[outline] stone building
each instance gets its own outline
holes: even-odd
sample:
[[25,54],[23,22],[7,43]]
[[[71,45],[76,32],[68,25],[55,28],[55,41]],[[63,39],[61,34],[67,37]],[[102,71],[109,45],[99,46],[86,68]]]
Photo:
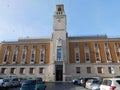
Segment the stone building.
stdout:
[[56,10],[53,17],[54,18],[53,29],[52,37],[50,38],[28,38],[18,39],[18,41],[5,42],[1,42],[0,45],[0,72],[8,76],[27,77],[42,77],[44,80],[49,81],[69,81],[76,77],[91,77],[95,76],[106,77],[112,77],[116,75],[119,75],[120,71],[120,38],[109,38],[105,35],[101,36],[98,35],[94,36],[81,36],[77,37],[77,36],[73,37],[69,37],[66,28],[67,21],[66,20],[66,15],[64,9],[64,5],[60,4],[61,5],[56,5]]

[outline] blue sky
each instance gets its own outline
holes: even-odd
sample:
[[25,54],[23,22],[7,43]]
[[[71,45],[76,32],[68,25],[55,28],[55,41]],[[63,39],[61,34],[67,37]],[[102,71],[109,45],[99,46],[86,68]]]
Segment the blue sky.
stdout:
[[67,17],[67,31],[69,36],[80,36],[105,35],[105,34],[109,37],[120,37],[120,0],[0,0],[0,41],[15,41],[19,39],[20,38],[24,38],[28,37],[32,38],[36,38],[51,37],[51,35],[53,31],[53,15],[56,9],[56,5],[60,3],[64,4],[65,10]]

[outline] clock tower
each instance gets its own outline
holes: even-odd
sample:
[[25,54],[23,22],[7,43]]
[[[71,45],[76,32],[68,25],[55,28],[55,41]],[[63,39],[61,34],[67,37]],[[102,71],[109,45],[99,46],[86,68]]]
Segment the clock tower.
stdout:
[[64,9],[64,5],[56,5],[56,11],[54,15],[54,29],[55,31],[60,30],[66,30],[66,17]]
[[54,21],[53,26],[53,30],[51,42],[51,53],[50,57],[51,56],[50,58],[51,64],[53,68],[52,71],[53,69],[53,77],[55,81],[65,81],[65,80],[66,74],[65,76],[66,70],[65,65],[67,62],[68,58],[67,55],[68,57],[67,53],[68,55],[67,49],[68,51],[67,47],[68,49],[67,45],[68,47],[67,39],[66,24],[66,15],[64,9],[64,5],[62,4],[58,4],[60,5],[56,5],[56,10],[53,17]]

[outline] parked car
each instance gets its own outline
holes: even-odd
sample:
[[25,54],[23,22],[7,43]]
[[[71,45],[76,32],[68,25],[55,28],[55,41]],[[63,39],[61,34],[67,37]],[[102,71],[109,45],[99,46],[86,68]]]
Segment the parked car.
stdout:
[[20,79],[18,78],[9,78],[11,83],[12,88],[13,87],[20,86]]
[[118,75],[113,78],[120,78],[120,76]]
[[102,81],[103,80],[99,80],[98,82],[92,84],[92,89],[90,90],[100,90],[100,85]]
[[11,84],[10,79],[3,79],[1,86],[2,87],[11,87]]
[[23,82],[27,80],[27,78],[19,78],[20,85],[22,85]]
[[21,90],[45,90],[46,86],[46,84],[40,80],[38,79],[29,79],[24,82],[23,83],[20,89]]
[[93,90],[100,90],[99,85],[100,87],[101,81],[101,80],[94,78],[96,79],[91,79],[87,80],[85,87],[88,89]]
[[4,80],[3,78],[0,78],[0,86],[1,88]]
[[73,78],[72,83],[77,85],[81,85],[81,79],[83,78],[80,77],[75,79],[74,80]]
[[100,90],[120,90],[120,78],[104,78],[102,84],[100,86]]
[[81,86],[85,87],[87,80],[92,79],[96,79],[94,78],[90,77],[92,78],[82,78],[81,81]]

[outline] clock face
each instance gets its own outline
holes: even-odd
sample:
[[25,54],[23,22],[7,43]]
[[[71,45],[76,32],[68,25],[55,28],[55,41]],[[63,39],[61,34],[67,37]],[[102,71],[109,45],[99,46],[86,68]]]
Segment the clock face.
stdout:
[[56,21],[61,22],[61,20],[59,19]]

